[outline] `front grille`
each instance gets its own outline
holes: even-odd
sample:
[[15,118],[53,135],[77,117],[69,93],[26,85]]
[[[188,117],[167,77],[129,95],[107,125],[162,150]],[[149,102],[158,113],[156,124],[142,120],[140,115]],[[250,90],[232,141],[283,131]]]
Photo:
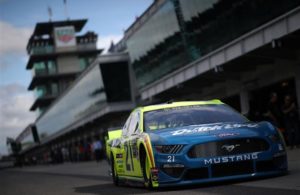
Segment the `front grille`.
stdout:
[[251,161],[243,161],[241,162],[235,162],[220,164],[215,164],[211,166],[212,176],[213,177],[220,177],[236,175],[248,174],[253,173],[253,162]]
[[272,160],[268,160],[264,161],[258,161],[256,164],[256,171],[259,172],[263,172],[270,171],[274,170],[274,165]]
[[194,169],[188,169],[185,174],[184,177],[185,181],[186,180],[202,179],[209,178],[208,168],[196,168]]
[[245,153],[249,153],[261,151],[265,151],[269,149],[269,144],[264,139],[256,138],[241,138],[243,139],[238,139],[224,140],[215,142],[211,142],[200,144],[194,146],[189,150],[188,155],[191,158],[201,158],[206,157],[223,156],[239,154]]
[[284,156],[280,156],[276,157],[273,158],[273,162],[275,167],[279,167],[286,163],[286,158],[287,158],[285,154]]
[[184,167],[164,167],[166,168],[162,168],[162,171],[168,175],[172,177],[173,177],[177,178],[181,176],[184,170]]

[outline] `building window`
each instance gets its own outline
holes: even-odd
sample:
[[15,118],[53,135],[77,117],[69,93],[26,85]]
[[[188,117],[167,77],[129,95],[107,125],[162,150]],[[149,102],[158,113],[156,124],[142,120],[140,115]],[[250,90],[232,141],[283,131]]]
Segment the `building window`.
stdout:
[[80,70],[83,71],[84,70],[90,65],[94,58],[92,57],[81,57],[79,58],[80,66]]
[[85,68],[86,70],[87,65],[88,67],[88,62],[87,58],[79,58],[80,65],[79,63],[80,67],[80,69],[82,72]]
[[61,91],[64,91],[65,90],[72,84],[73,80],[71,79],[66,79],[60,82],[60,87]]
[[57,67],[55,61],[51,60],[45,62],[44,61],[36,62],[35,61],[33,68],[34,66],[34,71],[35,75],[42,75],[53,74],[57,73]]
[[37,98],[39,98],[45,96],[47,92],[46,86],[37,86],[35,91]]
[[46,108],[47,107],[39,107],[38,110],[38,116],[39,116],[45,112]]
[[59,93],[58,84],[56,83],[51,83],[51,89],[52,95],[57,95]]
[[57,73],[57,67],[55,61],[51,60],[49,60],[47,64],[48,66],[48,72],[49,74],[53,74]]
[[45,62],[35,62],[34,65],[34,69],[35,75],[43,75],[47,73]]

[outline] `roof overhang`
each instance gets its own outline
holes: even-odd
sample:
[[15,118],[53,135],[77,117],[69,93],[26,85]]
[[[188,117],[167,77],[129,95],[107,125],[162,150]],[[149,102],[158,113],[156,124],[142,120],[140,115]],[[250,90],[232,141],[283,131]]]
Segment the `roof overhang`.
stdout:
[[70,26],[74,26],[76,32],[80,32],[86,23],[87,21],[87,19],[81,19],[77,20],[73,20],[55,21],[37,23],[34,30],[33,35],[37,35],[38,36],[46,34],[51,34],[53,30],[53,28],[57,27]]
[[60,80],[62,78],[76,78],[76,76],[80,73],[78,72],[74,72],[70,73],[64,73],[54,74],[50,74],[44,75],[34,76],[30,84],[29,85],[28,90],[33,90],[35,87],[36,86],[40,84],[45,83],[45,81],[54,80]]
[[[267,45],[271,45],[276,44],[276,41],[294,33],[300,30],[300,6],[263,25],[249,32],[225,45],[206,55],[183,67],[140,89],[141,97],[143,101],[146,101],[153,98],[157,95],[167,91],[187,81],[203,75],[209,75],[214,72],[217,72],[224,65],[232,62],[232,61],[237,59],[242,60],[251,52]],[[264,60],[265,56],[260,57],[250,56],[254,60]],[[210,79],[220,79],[215,77],[210,77]],[[253,61],[249,61],[251,62],[253,65]]]
[[26,66],[27,71],[28,70],[32,69],[33,65],[34,61],[35,62],[43,61],[49,59],[54,59],[59,56],[65,56],[74,55],[81,56],[93,54],[97,55],[102,53],[103,49],[95,49],[91,50],[78,50],[62,52],[53,53],[45,54],[39,54],[31,55],[28,62]]
[[37,98],[33,104],[30,109],[30,111],[35,111],[37,108],[42,107],[46,107],[48,106],[55,100],[56,96],[43,96],[45,97]]
[[110,115],[116,113],[125,112],[129,112],[135,107],[134,103],[130,102],[118,102],[116,103],[107,103],[99,110],[93,113],[92,113],[85,117],[79,120],[65,128],[54,134],[41,140],[41,144],[45,144],[48,143],[53,140],[82,126],[98,119],[103,118],[108,115]]

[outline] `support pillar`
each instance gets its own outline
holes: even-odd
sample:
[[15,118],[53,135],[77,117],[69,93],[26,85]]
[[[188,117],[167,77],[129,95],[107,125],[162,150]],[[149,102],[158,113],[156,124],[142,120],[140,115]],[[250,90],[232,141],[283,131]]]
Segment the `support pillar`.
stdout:
[[249,103],[249,95],[247,90],[246,89],[242,89],[242,91],[240,93],[240,101],[241,109],[241,113],[244,115],[248,114],[250,108]]
[[300,113],[300,66],[299,66],[296,71],[295,80],[295,85],[296,95],[296,99],[298,107],[298,113]]

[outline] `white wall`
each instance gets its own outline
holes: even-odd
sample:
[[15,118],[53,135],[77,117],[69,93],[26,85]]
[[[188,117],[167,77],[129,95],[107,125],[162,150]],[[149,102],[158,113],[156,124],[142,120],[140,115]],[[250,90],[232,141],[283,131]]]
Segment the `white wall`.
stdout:
[[59,73],[67,73],[78,72],[80,71],[79,62],[79,58],[76,56],[62,56],[57,58],[58,70]]

